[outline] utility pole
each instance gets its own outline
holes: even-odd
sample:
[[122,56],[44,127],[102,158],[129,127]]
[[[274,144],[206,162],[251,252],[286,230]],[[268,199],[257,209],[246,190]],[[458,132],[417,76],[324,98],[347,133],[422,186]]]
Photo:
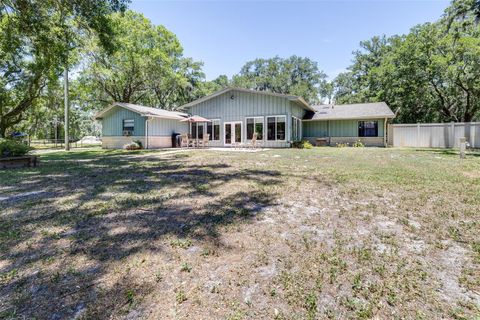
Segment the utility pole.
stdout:
[[70,150],[69,139],[69,111],[68,84],[68,62],[65,63],[64,74],[64,105],[65,111],[64,109],[65,117],[64,123],[65,137],[65,150],[68,151]]

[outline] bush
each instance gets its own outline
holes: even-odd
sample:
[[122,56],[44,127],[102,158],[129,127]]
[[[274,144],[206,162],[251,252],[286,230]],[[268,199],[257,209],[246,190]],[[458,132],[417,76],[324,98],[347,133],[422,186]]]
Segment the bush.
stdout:
[[2,139],[4,140],[0,140],[0,157],[13,157],[26,155],[32,148],[29,146],[19,141],[8,139]]
[[123,148],[123,149],[128,150],[137,150],[141,149],[141,147],[137,142],[131,141],[133,142],[124,145]]
[[139,147],[139,149],[143,149],[143,145],[141,141],[139,140],[134,140],[133,142],[137,144]]
[[352,147],[358,147],[362,148],[366,146],[360,141],[362,140],[359,140],[355,141],[352,145]]
[[341,148],[348,147],[349,145],[349,143],[336,143],[336,147]]
[[294,148],[305,149],[311,149],[313,147],[311,143],[309,141],[305,140],[298,140],[300,141],[295,141],[292,143],[292,147]]

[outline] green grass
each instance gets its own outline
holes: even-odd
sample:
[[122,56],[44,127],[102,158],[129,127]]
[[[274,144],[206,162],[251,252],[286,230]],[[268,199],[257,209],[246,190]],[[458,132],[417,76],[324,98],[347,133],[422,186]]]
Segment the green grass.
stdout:
[[480,153],[472,153],[463,161],[454,150],[352,148],[275,149],[256,153],[239,153],[198,150],[176,153],[149,150],[133,151],[92,149],[41,153],[40,167],[0,171],[0,214],[0,317],[21,318],[72,318],[80,309],[84,319],[143,315],[153,318],[264,318],[287,319],[350,318],[475,318],[480,312],[480,253],[478,235],[480,216]]

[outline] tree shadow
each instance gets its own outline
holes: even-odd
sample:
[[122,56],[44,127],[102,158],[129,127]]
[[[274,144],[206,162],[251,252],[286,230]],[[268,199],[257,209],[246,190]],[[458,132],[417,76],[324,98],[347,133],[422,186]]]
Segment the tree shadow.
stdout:
[[[57,319],[70,318],[101,296],[109,296],[99,285],[112,263],[144,251],[158,252],[163,250],[161,242],[171,238],[186,238],[213,246],[223,246],[220,237],[224,227],[249,223],[264,209],[276,205],[277,195],[263,190],[262,186],[281,185],[284,178],[280,172],[273,170],[239,169],[225,163],[194,164],[188,157],[139,158],[116,152],[101,155],[85,151],[80,153],[53,155],[45,158],[41,167],[17,170],[14,176],[9,176],[8,183],[0,183],[3,188],[13,182],[17,192],[29,192],[33,190],[43,190],[40,195],[12,200],[0,201],[0,211],[6,213],[0,215],[0,301],[0,316]],[[70,270],[70,261],[86,261],[84,266],[77,265]],[[249,191],[248,184],[255,184],[261,187]],[[110,290],[117,290],[121,284],[112,285]],[[60,231],[43,231],[51,229]]]

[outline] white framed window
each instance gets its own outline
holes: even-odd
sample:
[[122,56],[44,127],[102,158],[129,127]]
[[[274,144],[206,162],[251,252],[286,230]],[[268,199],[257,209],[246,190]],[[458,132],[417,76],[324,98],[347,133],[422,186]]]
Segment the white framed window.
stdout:
[[203,123],[204,122],[196,123],[191,123],[190,125],[191,135],[193,139],[203,139],[203,135],[205,134],[209,134],[209,140],[212,141],[220,141],[220,119],[213,119],[209,122]]
[[267,121],[267,140],[270,141],[285,141],[286,139],[286,116],[284,115],[280,115],[276,116],[268,116],[266,117]]
[[292,116],[292,140],[295,141],[301,140],[302,136],[302,132],[301,134],[302,128],[302,124],[301,119],[298,118],[294,116]]
[[257,140],[263,140],[264,138],[264,117],[247,117],[245,118],[246,128],[246,134],[247,134],[246,138],[247,140],[251,140],[253,138],[253,134],[256,133],[257,135]]
[[123,123],[122,128],[123,126],[123,135],[125,136],[129,136],[133,134],[134,128],[134,119],[125,119],[121,122]]
[[209,133],[209,140],[212,141],[220,141],[220,119],[211,119],[211,122],[207,122],[206,125],[207,129],[206,131],[208,135]]

